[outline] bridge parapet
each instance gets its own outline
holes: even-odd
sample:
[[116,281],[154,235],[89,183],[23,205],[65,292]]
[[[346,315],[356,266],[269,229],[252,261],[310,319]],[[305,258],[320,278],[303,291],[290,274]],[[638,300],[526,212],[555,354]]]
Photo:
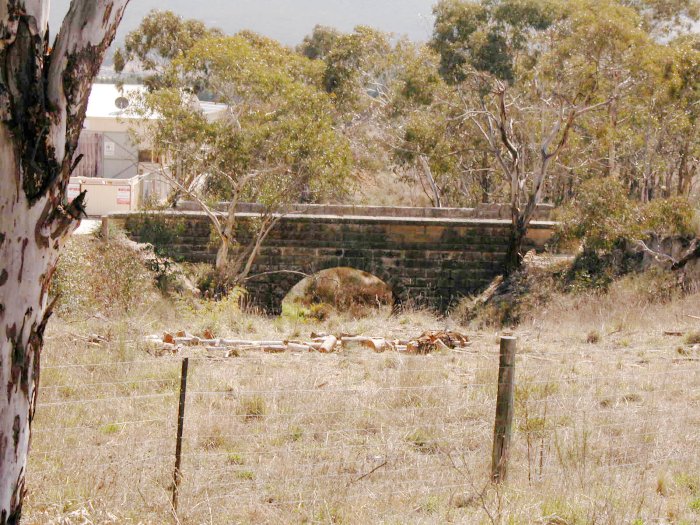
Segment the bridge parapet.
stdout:
[[[339,215],[312,213],[293,213],[284,216],[270,233],[257,258],[246,286],[254,302],[271,312],[280,312],[282,301],[291,288],[306,275],[311,275],[328,268],[349,267],[368,272],[382,279],[390,286],[399,301],[410,301],[444,310],[461,297],[478,292],[502,271],[511,229],[510,221],[493,219]],[[113,214],[108,219],[119,223],[134,240],[159,244],[158,249],[176,259],[191,262],[214,262],[218,244],[212,235],[209,219],[202,212],[170,211],[133,214]],[[531,225],[528,241],[530,247],[542,249],[553,234],[555,224],[550,222],[535,222]],[[250,239],[249,222],[260,216],[257,212],[237,212],[239,221],[238,237],[243,245]],[[155,221],[173,233],[158,239],[149,234],[148,224]]]

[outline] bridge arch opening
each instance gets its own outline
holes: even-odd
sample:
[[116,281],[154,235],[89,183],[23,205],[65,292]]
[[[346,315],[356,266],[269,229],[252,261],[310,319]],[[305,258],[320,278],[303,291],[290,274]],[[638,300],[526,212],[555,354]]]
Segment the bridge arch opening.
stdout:
[[364,317],[381,312],[390,313],[395,303],[395,297],[391,286],[378,277],[368,272],[349,267],[334,267],[322,270],[301,280],[288,292],[282,303],[282,312],[319,318],[323,319],[334,313],[350,315],[354,317]]

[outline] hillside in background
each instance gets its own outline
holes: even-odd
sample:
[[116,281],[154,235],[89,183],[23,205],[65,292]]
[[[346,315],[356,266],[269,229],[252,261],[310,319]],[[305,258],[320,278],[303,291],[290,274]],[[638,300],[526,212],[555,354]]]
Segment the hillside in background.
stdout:
[[[117,42],[121,41],[126,33],[138,26],[142,18],[152,9],[169,9],[187,18],[198,18],[231,34],[243,29],[250,29],[278,40],[287,45],[296,45],[318,24],[328,25],[347,31],[360,24],[370,25],[381,30],[409,36],[413,40],[426,41],[431,36],[433,22],[432,7],[434,0],[293,0],[244,0],[233,2],[226,0],[213,0],[203,3],[194,3],[184,0],[171,0],[166,3],[153,0],[132,0],[117,37]],[[71,0],[53,0],[51,15],[51,26],[56,33]]]

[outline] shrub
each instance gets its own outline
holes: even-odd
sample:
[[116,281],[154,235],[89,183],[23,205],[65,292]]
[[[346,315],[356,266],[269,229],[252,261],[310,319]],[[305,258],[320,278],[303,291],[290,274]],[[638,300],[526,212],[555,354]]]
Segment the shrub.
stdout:
[[97,311],[106,315],[129,313],[152,302],[158,295],[155,285],[155,275],[149,271],[141,257],[119,238],[101,241],[91,236],[75,236],[68,243],[59,261],[51,286],[51,295],[58,298],[56,308],[59,313],[66,315],[84,314],[93,316]]
[[585,250],[575,258],[571,266],[566,273],[565,278],[566,287],[569,291],[576,292],[583,292],[591,290],[606,291],[613,281],[617,272],[612,257],[598,254],[600,253],[593,251]]
[[609,252],[628,241],[645,238],[652,234],[662,238],[675,235],[686,236],[695,234],[694,210],[686,198],[678,197],[655,200],[647,204],[636,203],[628,198],[626,188],[616,179],[610,177],[605,179],[592,179],[584,183],[574,202],[562,211],[562,225],[558,236],[561,244],[575,239],[583,242],[584,250],[589,252],[600,251]]
[[474,324],[480,328],[516,325],[548,302],[553,294],[561,290],[562,274],[565,270],[561,264],[555,264],[547,267],[524,267],[510,275],[498,285],[492,297],[484,303],[479,297],[462,299],[451,312],[451,317],[460,324]]
[[656,267],[651,267],[644,272],[631,275],[619,283],[625,286],[636,296],[647,304],[659,304],[668,303],[682,294],[683,290],[677,275],[673,272]]
[[166,217],[162,215],[150,213],[142,213],[137,216],[128,219],[126,227],[130,231],[137,236],[140,242],[153,245],[155,253],[162,256],[172,256],[170,248],[185,231],[185,225],[182,221],[174,220],[170,220]]

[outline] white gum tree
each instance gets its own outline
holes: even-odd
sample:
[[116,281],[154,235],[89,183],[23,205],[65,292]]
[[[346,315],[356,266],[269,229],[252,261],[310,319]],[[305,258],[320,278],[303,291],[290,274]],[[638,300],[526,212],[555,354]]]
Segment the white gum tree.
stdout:
[[52,310],[48,297],[49,286],[61,248],[78,225],[83,214],[84,193],[69,204],[65,197],[71,172],[80,160],[74,156],[83,122],[92,82],[112,41],[129,0],[74,0],[54,41],[50,42],[48,24],[50,0],[0,0],[0,388],[0,525],[19,523],[25,491],[25,474],[38,389],[44,330]]

